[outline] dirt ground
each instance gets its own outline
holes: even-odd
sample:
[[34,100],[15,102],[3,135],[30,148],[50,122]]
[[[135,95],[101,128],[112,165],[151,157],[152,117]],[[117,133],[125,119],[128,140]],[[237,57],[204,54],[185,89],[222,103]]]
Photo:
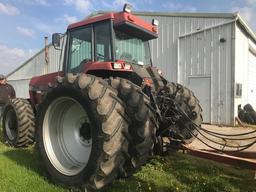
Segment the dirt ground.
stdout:
[[[208,140],[203,136],[204,135],[209,138],[216,142],[228,145],[234,146],[237,148],[231,148],[225,147],[224,150],[233,150],[240,149],[242,145],[245,145],[250,143],[256,140],[256,127],[251,127],[247,126],[241,127],[230,127],[214,125],[204,124],[201,127],[207,130],[219,133],[226,134],[238,134],[243,133],[250,132],[255,130],[255,133],[249,134],[251,135],[246,135],[232,138],[242,138],[255,137],[254,139],[246,140],[242,141],[232,140],[225,140],[214,137],[206,133],[202,132],[202,133],[203,135],[200,134],[199,135],[199,139],[196,139],[188,146],[198,149],[207,149],[205,150],[211,149],[201,142],[198,140],[200,139],[212,146],[221,150],[223,147]],[[252,152],[256,154],[256,144],[245,150],[245,152]]]

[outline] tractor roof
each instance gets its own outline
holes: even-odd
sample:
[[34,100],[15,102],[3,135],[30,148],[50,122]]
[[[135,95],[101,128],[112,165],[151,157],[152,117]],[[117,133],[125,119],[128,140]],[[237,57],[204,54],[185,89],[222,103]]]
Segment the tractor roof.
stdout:
[[[120,29],[128,30],[127,25],[133,26],[136,31],[136,28],[146,32],[152,36],[152,38],[157,38],[157,27],[152,24],[145,21],[139,17],[134,15],[130,13],[124,12],[109,12],[111,13],[106,13],[102,15],[99,15],[87,18],[81,21],[71,24],[68,26],[68,30],[83,26],[106,20],[113,20],[114,26]],[[127,24],[126,25],[122,25],[125,24]]]

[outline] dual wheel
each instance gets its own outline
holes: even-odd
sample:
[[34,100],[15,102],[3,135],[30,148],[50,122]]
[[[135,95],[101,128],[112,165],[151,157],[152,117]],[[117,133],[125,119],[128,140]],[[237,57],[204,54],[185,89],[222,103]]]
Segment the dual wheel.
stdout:
[[25,147],[31,144],[36,139],[38,148],[43,161],[52,180],[57,183],[72,186],[80,186],[85,185],[86,188],[92,190],[102,189],[116,178],[120,176],[125,177],[131,175],[141,167],[152,156],[157,125],[155,123],[153,112],[150,106],[150,100],[141,90],[141,89],[129,81],[122,79],[110,79],[106,81],[91,75],[80,74],[79,76],[68,75],[67,78],[62,79],[58,85],[47,93],[39,107],[35,125],[35,119],[32,108],[26,100],[16,99],[11,101],[5,108],[3,121],[4,129],[4,135],[6,142],[15,147]]

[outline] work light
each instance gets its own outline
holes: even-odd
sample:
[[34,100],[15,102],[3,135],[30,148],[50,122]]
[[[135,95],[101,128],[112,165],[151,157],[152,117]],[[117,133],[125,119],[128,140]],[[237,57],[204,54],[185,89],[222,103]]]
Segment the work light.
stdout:
[[131,13],[132,9],[132,5],[128,4],[125,4],[123,8],[123,11],[129,13]]
[[154,26],[158,26],[159,22],[157,19],[154,19],[153,18],[152,23]]

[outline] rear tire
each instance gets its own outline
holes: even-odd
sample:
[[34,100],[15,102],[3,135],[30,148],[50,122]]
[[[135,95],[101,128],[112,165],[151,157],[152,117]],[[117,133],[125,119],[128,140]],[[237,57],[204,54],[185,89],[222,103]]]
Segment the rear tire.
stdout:
[[129,146],[129,160],[128,158],[124,167],[123,174],[122,176],[126,177],[131,175],[140,169],[142,165],[146,164],[149,159],[153,153],[154,142],[156,131],[156,126],[153,115],[150,105],[150,100],[148,96],[144,94],[140,87],[139,87],[128,80],[119,78],[110,78],[109,83],[112,87],[118,90],[118,95],[126,105],[126,112],[131,120],[131,124],[129,126],[129,132],[131,136]]
[[199,101],[191,90],[179,84],[173,83],[167,83],[165,87],[162,91],[162,93],[163,93],[169,97],[173,98],[176,102],[190,118],[193,123],[197,125],[196,129],[190,122],[183,124],[183,122],[178,122],[176,125],[177,134],[178,138],[176,139],[181,139],[183,142],[187,144],[192,142],[198,134],[197,127],[200,127],[202,123],[203,119],[202,114],[202,109],[200,105]]
[[3,134],[5,143],[11,146],[19,148],[22,147],[27,147],[33,144],[34,143],[35,125],[35,119],[32,107],[28,101],[24,99],[17,98],[9,101],[5,107],[3,114],[3,123],[2,121],[3,129]]
[[122,169],[127,155],[128,143],[126,137],[128,126],[122,101],[118,99],[116,91],[109,86],[104,80],[90,75],[82,74],[78,76],[69,75],[56,87],[49,91],[40,105],[37,126],[37,139],[39,151],[45,165],[52,180],[57,183],[68,186],[80,186],[84,185],[91,190],[97,190],[103,188],[114,180]]

